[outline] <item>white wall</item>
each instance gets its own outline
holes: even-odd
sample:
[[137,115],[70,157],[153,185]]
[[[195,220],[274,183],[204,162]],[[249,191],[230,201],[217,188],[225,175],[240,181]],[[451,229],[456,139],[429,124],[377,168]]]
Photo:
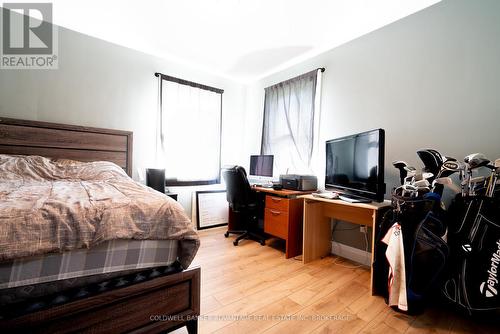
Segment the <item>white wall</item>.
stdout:
[[318,67],[325,67],[321,100],[322,108],[320,135],[321,146],[328,139],[380,127],[386,129],[386,177],[390,187],[398,182],[397,173],[391,165],[392,161],[402,159],[416,165],[421,165],[415,153],[417,149],[431,147],[457,158],[463,158],[466,154],[481,151],[492,159],[500,157],[500,95],[498,91],[500,84],[500,1],[490,0],[473,1],[463,0],[445,0],[440,3],[293,67],[264,79],[247,88],[247,116],[245,145],[249,153],[259,151],[261,134],[264,93],[264,88]]
[[[0,70],[0,116],[15,118],[128,130],[134,132],[134,147],[133,156],[134,178],[138,180],[137,168],[144,168],[154,163],[155,131],[157,100],[157,82],[154,73],[159,72],[223,89],[223,132],[222,163],[232,163],[240,159],[242,152],[239,147],[243,140],[241,134],[244,127],[244,87],[238,83],[194,70],[133,50],[119,46],[63,28],[59,28],[59,70]],[[191,192],[193,188],[175,189],[179,194],[179,200],[189,214],[191,209]],[[180,140],[175,144],[182,145]]]
[[[437,4],[298,65],[266,78],[252,85],[247,89],[246,126],[245,146],[248,152],[259,152],[261,131],[264,96],[264,88],[319,67],[325,67],[321,99],[322,109],[320,132],[320,146],[329,139],[376,128],[384,128],[386,132],[386,166],[387,198],[392,187],[398,183],[398,172],[390,165],[393,160],[405,160],[418,167],[422,165],[415,152],[420,148],[434,148],[441,152],[460,159],[473,152],[482,152],[492,159],[500,157],[500,1],[492,0],[471,1],[467,0],[445,0]],[[364,249],[363,236],[358,232],[343,233],[342,242]],[[321,165],[324,166],[324,151],[323,146],[319,148]],[[320,183],[324,180],[320,170]]]

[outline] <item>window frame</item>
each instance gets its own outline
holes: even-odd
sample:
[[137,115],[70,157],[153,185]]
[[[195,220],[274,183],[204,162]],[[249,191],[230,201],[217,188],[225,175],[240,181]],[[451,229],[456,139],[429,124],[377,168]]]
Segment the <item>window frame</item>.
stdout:
[[[174,82],[179,84],[210,91],[216,93],[220,94],[219,128],[219,145],[218,149],[219,153],[218,162],[218,169],[216,179],[204,180],[181,181],[171,178],[165,178],[165,186],[179,187],[184,186],[199,186],[217,184],[221,184],[221,171],[222,149],[222,129],[223,123],[222,119],[223,113],[222,114],[223,106],[223,96],[224,90],[206,85],[182,79],[156,72],[155,77],[161,77],[159,90],[160,98],[159,96],[160,110],[160,128],[161,128],[163,113],[163,109],[161,100],[163,92],[163,80]],[[163,167],[167,168],[167,165]]]

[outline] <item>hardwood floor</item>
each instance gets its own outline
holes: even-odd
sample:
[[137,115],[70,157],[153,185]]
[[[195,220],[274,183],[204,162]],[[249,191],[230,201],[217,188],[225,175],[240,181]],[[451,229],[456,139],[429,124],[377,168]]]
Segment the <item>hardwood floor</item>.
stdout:
[[[200,265],[202,272],[200,333],[377,333],[499,333],[498,327],[482,325],[443,309],[430,309],[420,316],[409,316],[394,311],[386,305],[382,297],[374,297],[369,294],[369,269],[343,259],[332,256],[305,265],[295,259],[285,259],[283,251],[279,248],[284,246],[279,240],[273,239],[267,243],[271,246],[260,246],[257,242],[245,241],[235,248],[231,242],[235,237],[224,238],[225,227],[201,231],[201,247],[192,265]],[[186,333],[185,328],[175,331],[175,333]]]

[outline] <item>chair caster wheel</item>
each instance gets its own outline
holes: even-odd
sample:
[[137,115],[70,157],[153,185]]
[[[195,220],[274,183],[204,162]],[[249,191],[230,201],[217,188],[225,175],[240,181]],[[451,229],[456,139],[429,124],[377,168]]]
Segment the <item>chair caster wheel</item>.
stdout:
[[238,246],[238,242],[237,241],[233,241],[233,245],[236,246]]
[[225,232],[224,235],[225,238],[228,238],[229,236],[229,232]]

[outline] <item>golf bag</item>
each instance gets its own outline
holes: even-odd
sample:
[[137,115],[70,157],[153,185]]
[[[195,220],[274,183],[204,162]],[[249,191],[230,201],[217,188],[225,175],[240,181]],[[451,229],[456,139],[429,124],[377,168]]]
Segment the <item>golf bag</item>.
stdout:
[[500,312],[500,297],[498,292],[500,285],[500,198],[480,196],[473,197],[467,196],[463,197],[458,194],[449,209],[449,243],[451,254],[448,269],[448,278],[443,287],[444,296],[453,304],[470,315],[476,315],[494,313],[497,317]]
[[[392,211],[387,212],[380,223],[375,256],[374,268],[379,274],[374,283],[378,291],[382,291],[388,304],[400,310],[412,314],[421,312],[430,296],[435,296],[441,285],[448,255],[448,246],[443,238],[446,234],[447,229],[443,219],[443,212],[439,202],[421,197],[417,198],[412,198],[401,196],[393,192],[392,197]],[[390,250],[390,245],[387,241],[387,237],[396,226],[394,233],[402,235],[402,250],[404,258],[404,268],[392,268]],[[402,291],[404,301],[394,304],[391,294],[395,293],[394,284],[397,280],[405,284],[405,289],[400,289],[397,293]],[[385,273],[385,282],[383,281],[381,273]],[[399,248],[397,256],[401,256],[401,248]],[[404,277],[396,277],[404,274]],[[385,284],[385,289],[381,288]]]

